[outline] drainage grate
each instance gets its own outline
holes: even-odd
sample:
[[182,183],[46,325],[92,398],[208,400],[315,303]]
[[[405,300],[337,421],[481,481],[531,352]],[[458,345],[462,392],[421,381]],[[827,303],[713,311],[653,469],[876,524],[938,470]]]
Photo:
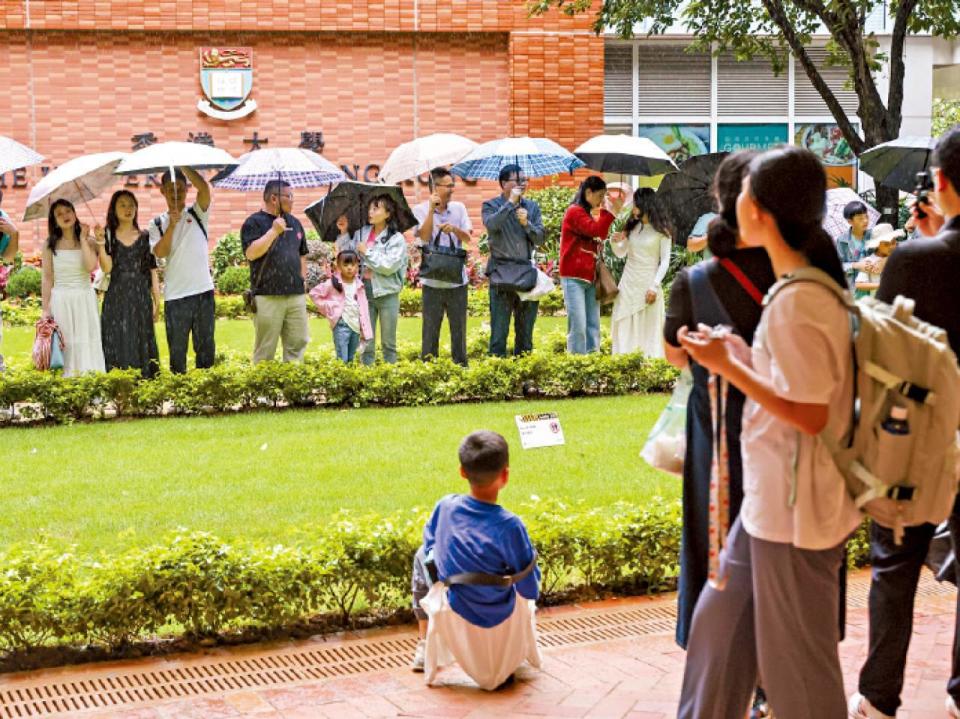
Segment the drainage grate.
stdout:
[[[27,719],[36,717],[69,716],[79,712],[101,709],[120,709],[249,689],[265,688],[407,667],[416,639],[410,636],[400,638],[360,639],[325,648],[288,648],[246,659],[215,660],[200,659],[187,665],[164,670],[111,672],[80,680],[45,683],[25,681],[14,687],[0,680],[0,719]],[[676,602],[665,600],[638,607],[634,604],[624,608],[587,611],[568,616],[544,617],[538,623],[541,646],[547,648],[596,643],[673,632],[676,614]],[[848,607],[865,608],[870,575],[863,573],[852,577],[848,589]],[[936,583],[928,573],[924,573],[917,593],[928,596],[953,594],[953,590]]]

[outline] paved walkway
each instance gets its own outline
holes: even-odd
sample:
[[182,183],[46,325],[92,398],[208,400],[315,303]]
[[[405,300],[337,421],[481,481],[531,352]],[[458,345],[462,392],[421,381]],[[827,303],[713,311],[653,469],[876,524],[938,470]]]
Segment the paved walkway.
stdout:
[[[493,694],[479,691],[455,668],[442,672],[442,687],[426,688],[421,677],[401,666],[415,637],[412,628],[373,631],[339,637],[206,652],[196,655],[87,666],[0,677],[0,718],[45,716],[141,719],[214,719],[240,717],[303,719],[366,717],[572,717],[658,719],[675,716],[684,658],[671,639],[669,616],[674,610],[673,597],[622,600],[548,610],[540,614],[545,643],[543,671],[521,668],[514,686]],[[920,588],[901,719],[942,719],[954,619],[955,594],[926,578]],[[855,687],[856,675],[865,655],[867,623],[865,604],[866,572],[852,577],[847,638],[840,648],[848,689]],[[97,687],[105,690],[120,685],[131,687],[141,701],[125,701],[105,709],[64,711],[52,702],[28,714],[20,700]],[[151,682],[174,682],[179,676],[183,681],[171,699],[150,688]],[[304,680],[313,671],[332,675]],[[253,672],[252,679],[239,677],[242,671]]]

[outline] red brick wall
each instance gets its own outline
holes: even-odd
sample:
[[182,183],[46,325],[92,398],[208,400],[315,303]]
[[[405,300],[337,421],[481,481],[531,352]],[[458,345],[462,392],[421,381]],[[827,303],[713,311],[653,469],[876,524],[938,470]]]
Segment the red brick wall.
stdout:
[[[210,132],[218,145],[235,155],[245,152],[253,132],[270,139],[269,147],[298,145],[301,131],[323,131],[326,157],[338,164],[382,164],[393,147],[419,134],[451,130],[481,142],[510,134],[548,136],[569,149],[602,130],[603,42],[585,29],[585,18],[526,18],[525,2],[419,0],[419,27],[440,32],[395,32],[413,28],[413,1],[371,2],[290,1],[106,0],[95,2],[31,1],[31,28],[52,28],[28,33],[17,31],[0,32],[0,73],[12,102],[0,116],[0,134],[10,135],[38,149],[52,166],[83,153],[130,148],[131,135],[153,131],[159,140],[187,140],[187,133]],[[214,120],[199,112],[199,46],[240,45],[254,47],[254,97],[260,109],[248,118],[229,122]],[[211,240],[238,226],[260,203],[256,194],[217,190],[210,228]],[[484,182],[459,186],[456,197],[467,204],[478,228],[480,202],[498,191],[495,183]],[[8,173],[3,207],[14,216],[22,215],[29,189],[11,189],[12,178]],[[23,27],[23,2],[0,3],[0,27]],[[164,209],[158,192],[140,185],[141,219]],[[27,248],[45,233],[40,222],[22,228]],[[300,210],[324,191],[298,190],[296,204]],[[106,196],[89,204],[96,219],[105,216]],[[405,187],[411,203],[427,195],[418,185]],[[246,32],[209,32],[209,28],[257,28]],[[319,28],[323,32],[280,32],[289,27]],[[156,32],[104,30],[137,27],[157,28]],[[27,170],[31,185],[41,175],[38,167]],[[465,28],[484,32],[442,32]],[[80,207],[85,222],[91,215]]]
[[[462,32],[508,32],[518,28],[560,30],[587,29],[593,20],[589,14],[572,18],[553,12],[542,17],[528,18],[525,0],[364,0],[30,0],[30,25],[31,29],[124,30],[175,30],[182,31],[251,30],[260,31],[269,25],[273,31],[381,32],[385,31]],[[0,5],[0,28],[23,29],[26,25],[26,0],[5,0]]]

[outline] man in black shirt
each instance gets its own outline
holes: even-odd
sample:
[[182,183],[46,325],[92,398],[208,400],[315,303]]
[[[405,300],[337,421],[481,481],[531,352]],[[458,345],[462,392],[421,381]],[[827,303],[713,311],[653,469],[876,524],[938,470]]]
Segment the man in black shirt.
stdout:
[[250,261],[251,288],[255,295],[256,311],[254,315],[255,339],[253,363],[274,359],[278,340],[282,340],[283,361],[302,361],[309,339],[308,321],[304,291],[307,247],[305,232],[300,222],[290,214],[292,210],[293,192],[289,184],[281,180],[272,180],[266,184],[263,195],[263,208],[246,219],[241,231],[241,242],[246,258]]
[[[898,295],[914,299],[916,317],[946,330],[951,348],[960,357],[960,193],[960,128],[959,124],[941,137],[930,161],[934,190],[931,194],[932,204],[921,205],[927,218],[916,220],[921,232],[929,238],[913,239],[896,249],[886,262],[877,294],[878,299],[891,304]],[[931,524],[907,527],[901,545],[894,543],[893,530],[871,523],[871,548],[872,580],[869,603],[870,611],[869,654],[860,674],[859,691],[850,698],[850,716],[856,718],[893,717],[899,705],[904,678],[904,667],[912,629],[914,599],[920,572],[936,527]],[[955,633],[951,677],[947,686],[947,716],[960,717],[960,649]],[[960,547],[960,502],[959,498],[948,521],[955,550]]]

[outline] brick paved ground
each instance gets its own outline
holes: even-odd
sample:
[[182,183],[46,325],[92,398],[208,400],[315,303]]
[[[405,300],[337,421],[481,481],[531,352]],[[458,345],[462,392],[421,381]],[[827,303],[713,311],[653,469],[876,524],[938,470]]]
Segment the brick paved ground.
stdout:
[[[455,668],[442,672],[443,687],[426,688],[420,675],[396,669],[257,690],[237,690],[195,699],[149,703],[138,708],[69,713],[71,717],[142,719],[216,719],[231,717],[271,717],[277,719],[304,719],[362,717],[561,717],[659,719],[675,715],[684,659],[667,632],[640,637],[546,649],[543,671],[522,668],[514,686],[497,693],[480,692]],[[941,719],[953,629],[955,595],[936,589],[919,597],[901,718],[905,719]],[[212,651],[202,657],[190,656],[92,666],[0,678],[0,692],[42,681],[57,682],[90,680],[132,671],[163,671],[209,662],[212,655],[222,660],[259,658],[304,647],[347,647],[357,639],[317,640],[307,642]],[[853,607],[848,613],[848,637],[840,648],[848,688],[855,686],[856,675],[866,651],[866,609]],[[585,606],[560,608],[542,613],[543,618],[577,619],[596,615],[603,603]],[[663,609],[673,598],[641,599],[615,601],[608,606]],[[411,640],[412,628],[364,633],[365,638]],[[851,584],[862,589],[868,575],[860,573]],[[0,710],[0,717],[17,716]]]

